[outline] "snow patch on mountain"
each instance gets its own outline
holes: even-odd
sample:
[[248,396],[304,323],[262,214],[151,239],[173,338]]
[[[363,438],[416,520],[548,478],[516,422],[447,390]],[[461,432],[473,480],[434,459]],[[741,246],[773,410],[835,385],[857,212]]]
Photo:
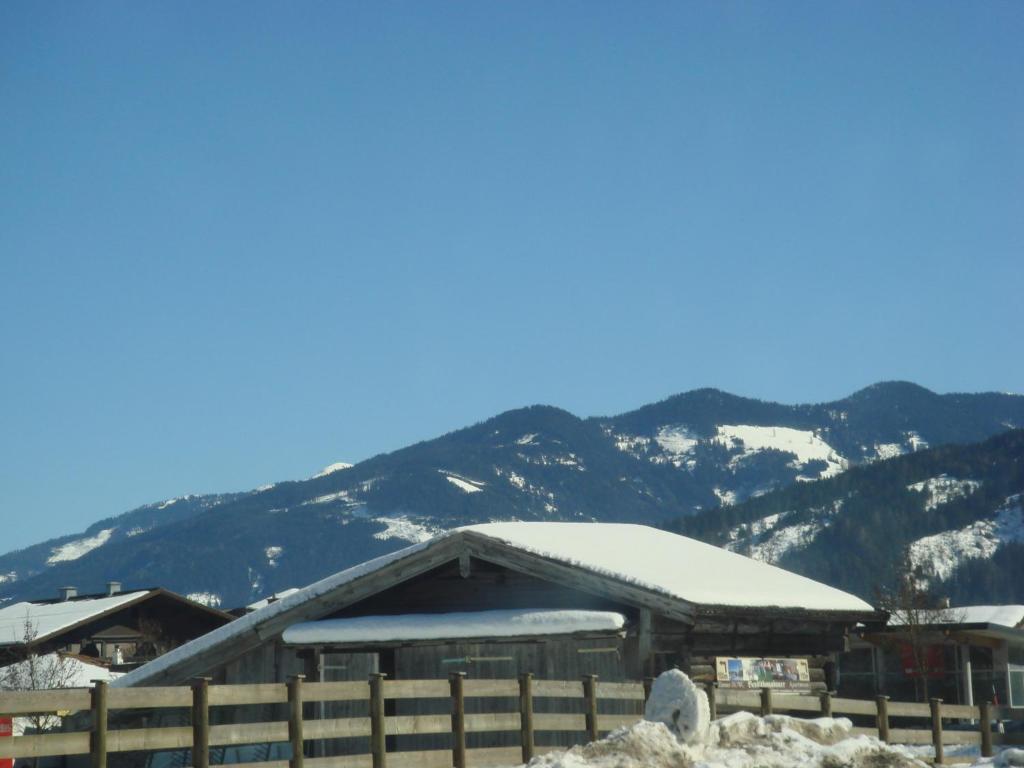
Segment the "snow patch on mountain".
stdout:
[[445,478],[450,483],[466,493],[477,493],[483,490],[485,484],[479,481],[470,480],[450,472],[443,470],[438,470]]
[[347,505],[357,505],[361,503],[359,500],[351,496],[351,491],[347,489],[336,492],[319,496],[303,502],[302,506],[313,504],[325,504],[339,501]]
[[538,433],[531,433],[522,436],[515,441],[516,444],[522,446],[530,445],[534,445],[537,443],[535,441],[538,436]]
[[736,504],[737,500],[737,493],[731,490],[725,490],[719,487],[716,487],[712,490],[718,499],[721,506],[732,506]]
[[187,599],[214,608],[220,607],[222,601],[220,596],[218,594],[211,592],[193,592],[186,595]]
[[883,461],[903,455],[905,452],[904,446],[899,443],[883,443],[874,445],[875,455],[875,460]]
[[1024,542],[1024,521],[1022,517],[1021,494],[1008,497],[1004,504],[997,510],[994,518],[977,521],[958,530],[952,530],[921,538],[911,543],[909,552],[912,565],[921,572],[926,583],[933,579],[941,581],[948,579],[959,566],[968,560],[991,558],[1000,546],[1007,543]]
[[808,546],[825,527],[824,523],[820,522],[798,523],[775,531],[767,539],[750,547],[748,555],[754,559],[771,564],[777,563],[782,557],[791,551]]
[[311,477],[310,479],[314,479],[326,476],[336,472],[351,468],[353,466],[351,463],[341,462],[336,462],[326,466],[320,471]]
[[973,493],[980,486],[979,482],[972,480],[962,480],[944,474],[908,485],[906,490],[927,494],[925,502],[925,509],[930,511],[953,500],[965,497]]
[[16,571],[11,571],[5,574],[0,574],[0,584],[8,583],[12,582],[17,581],[18,575]]
[[388,540],[394,538],[414,543],[421,543],[443,533],[443,529],[419,523],[412,520],[405,516],[396,517],[380,517],[374,518],[375,522],[381,523],[386,526],[384,530],[374,534],[373,538],[380,540]]
[[275,567],[278,565],[278,560],[283,552],[283,547],[279,546],[269,546],[265,548],[264,552],[267,559],[268,566]]
[[694,432],[684,425],[671,425],[660,427],[654,439],[664,453],[667,460],[675,466],[680,467],[684,466],[691,467],[696,463],[691,455],[700,442],[699,438]]
[[792,466],[798,468],[812,461],[823,461],[827,466],[818,477],[825,478],[840,474],[848,468],[848,461],[813,431],[777,426],[721,425],[717,428],[717,435],[711,439],[730,450],[740,449],[741,453],[730,460],[730,466],[734,468],[748,457],[765,450],[776,450],[794,454],[796,458]]
[[50,556],[46,561],[48,565],[75,560],[107,543],[116,528],[108,528],[100,531],[93,536],[68,542],[53,549]]

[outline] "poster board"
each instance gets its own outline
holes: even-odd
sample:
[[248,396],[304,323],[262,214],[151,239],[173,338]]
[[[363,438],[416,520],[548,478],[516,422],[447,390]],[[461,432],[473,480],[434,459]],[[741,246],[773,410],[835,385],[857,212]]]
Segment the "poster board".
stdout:
[[715,657],[716,679],[720,687],[805,689],[810,689],[810,675],[807,659],[733,657]]

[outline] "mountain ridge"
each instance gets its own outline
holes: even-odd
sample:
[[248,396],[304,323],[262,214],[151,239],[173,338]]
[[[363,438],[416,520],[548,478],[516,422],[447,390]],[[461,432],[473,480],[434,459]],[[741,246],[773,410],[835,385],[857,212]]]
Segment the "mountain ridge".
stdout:
[[162,584],[182,593],[213,596],[229,607],[313,579],[456,525],[505,519],[626,521],[656,524],[793,485],[840,475],[854,467],[947,442],[971,442],[1024,423],[1024,397],[993,393],[940,395],[908,382],[878,383],[832,403],[792,406],[740,397],[710,387],[682,393],[616,416],[581,418],[556,406],[536,405],[507,410],[490,418],[326,474],[281,482],[248,492],[185,497],[149,505],[91,524],[82,535],[62,537],[0,556],[0,601],[44,596],[67,582],[92,590],[106,580]]

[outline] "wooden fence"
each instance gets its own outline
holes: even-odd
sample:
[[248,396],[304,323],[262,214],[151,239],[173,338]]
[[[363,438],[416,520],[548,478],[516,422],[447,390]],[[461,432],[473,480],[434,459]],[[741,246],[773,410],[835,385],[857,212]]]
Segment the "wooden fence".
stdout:
[[[513,680],[467,679],[464,673],[453,673],[448,680],[387,680],[383,674],[372,674],[367,681],[308,683],[299,675],[282,684],[214,685],[201,678],[189,687],[113,688],[98,682],[94,688],[1,693],[0,715],[89,713],[84,730],[17,736],[0,743],[0,757],[26,758],[89,755],[91,768],[106,768],[111,753],[191,750],[193,768],[210,768],[210,747],[289,742],[291,759],[235,764],[236,768],[461,768],[514,764],[527,761],[537,754],[563,748],[537,745],[537,732],[575,732],[583,740],[595,740],[612,729],[637,722],[652,681],[607,684],[590,675],[579,681],[547,681],[525,674]],[[729,689],[706,686],[713,718],[724,712],[744,710],[764,715],[783,712],[801,716],[851,715],[858,718],[874,718],[875,726],[854,728],[892,743],[935,745],[935,761],[943,764],[945,744],[977,744],[983,756],[991,755],[995,745],[1021,742],[992,729],[992,721],[1011,719],[1011,711],[983,704],[979,707],[947,705],[935,698],[928,704],[892,702],[882,695],[873,701],[775,691]],[[169,709],[190,709],[190,726],[108,728],[109,712]],[[211,724],[211,708],[277,704],[289,714],[286,721]],[[306,757],[306,741],[368,738],[368,752],[326,757]],[[361,702],[368,707],[368,716],[304,719],[303,705],[314,702]],[[450,699],[450,714],[387,715],[387,700]],[[388,736],[448,734],[451,748],[388,752]],[[517,732],[519,747],[467,748],[467,734]],[[518,700],[518,706],[508,711],[467,712],[466,699]],[[605,701],[631,702],[636,714],[608,714]],[[563,712],[537,711],[536,698],[558,702]],[[975,723],[972,729],[943,729],[945,719]],[[930,728],[907,728],[905,720],[926,719]]]

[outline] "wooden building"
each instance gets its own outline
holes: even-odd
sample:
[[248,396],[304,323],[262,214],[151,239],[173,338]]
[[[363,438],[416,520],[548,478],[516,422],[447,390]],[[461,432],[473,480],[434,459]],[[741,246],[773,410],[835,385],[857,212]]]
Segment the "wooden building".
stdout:
[[0,608],[0,667],[23,660],[27,654],[42,655],[58,652],[101,661],[118,669],[131,670],[178,646],[227,624],[233,619],[231,615],[195,602],[167,590],[158,588],[122,591],[118,582],[109,582],[105,593],[81,595],[72,587],[62,588],[57,598],[16,603]]
[[590,672],[610,681],[642,678],[676,665],[698,676],[712,676],[714,657],[801,657],[821,661],[846,648],[850,630],[859,622],[877,622],[882,616],[859,598],[778,568],[679,535],[640,525],[573,523],[496,523],[462,528],[340,572],[243,617],[144,666],[118,681],[117,685],[179,685],[198,675],[211,676],[215,683],[276,682],[300,672],[313,680],[361,679],[377,670],[397,679],[433,679],[462,669],[474,677],[509,678],[526,671],[546,678],[571,679]]
[[[892,699],[912,700],[936,696],[948,703],[972,705],[987,701],[1014,708],[1024,708],[1024,606],[1015,605],[953,607],[929,613],[927,622],[910,629],[895,615],[887,626],[861,632],[853,638],[850,650],[839,657],[839,689],[842,694],[860,698],[870,698],[878,694],[889,695]],[[915,643],[919,650],[916,658],[912,647]]]

